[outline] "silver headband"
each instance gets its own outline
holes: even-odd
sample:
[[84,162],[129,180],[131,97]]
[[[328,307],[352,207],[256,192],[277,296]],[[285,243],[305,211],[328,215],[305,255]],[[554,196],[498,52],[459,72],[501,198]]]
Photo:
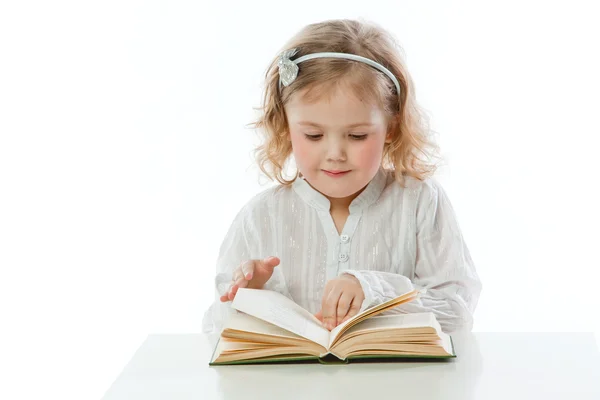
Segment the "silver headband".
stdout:
[[332,58],[347,59],[365,63],[379,70],[387,75],[394,82],[399,97],[400,93],[400,86],[398,81],[394,75],[386,68],[380,64],[370,59],[360,56],[346,53],[326,52],[307,54],[295,60],[289,60],[297,53],[298,49],[291,49],[283,52],[278,63],[279,69],[279,88],[281,91],[281,85],[288,86],[296,79],[299,69],[298,64],[305,61],[317,58]]

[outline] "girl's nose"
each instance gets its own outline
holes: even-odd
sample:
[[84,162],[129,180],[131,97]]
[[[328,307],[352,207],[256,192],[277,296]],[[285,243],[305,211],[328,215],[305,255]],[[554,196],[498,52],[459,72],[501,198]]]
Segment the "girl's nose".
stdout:
[[344,147],[342,143],[338,141],[331,141],[326,145],[328,145],[327,152],[327,160],[330,161],[337,161],[337,162],[346,160],[346,152]]

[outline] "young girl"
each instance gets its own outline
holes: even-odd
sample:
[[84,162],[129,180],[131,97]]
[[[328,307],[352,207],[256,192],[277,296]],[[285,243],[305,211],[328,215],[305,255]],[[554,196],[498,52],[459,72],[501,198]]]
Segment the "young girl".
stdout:
[[[254,125],[264,134],[264,143],[256,150],[261,171],[281,184],[263,191],[248,202],[236,216],[221,246],[217,266],[215,302],[204,315],[203,330],[207,333],[219,333],[231,308],[230,303],[239,288],[262,288],[280,292],[314,314],[330,329],[365,309],[416,288],[425,289],[416,301],[394,308],[394,312],[433,312],[445,332],[472,328],[473,314],[482,288],[451,205],[442,187],[431,176],[436,168],[430,159],[437,147],[428,140],[428,132],[416,102],[413,83],[392,36],[377,26],[350,20],[332,20],[307,26],[288,42],[268,69],[262,116]],[[297,167],[296,177],[289,179],[284,178],[284,170],[292,155]]]

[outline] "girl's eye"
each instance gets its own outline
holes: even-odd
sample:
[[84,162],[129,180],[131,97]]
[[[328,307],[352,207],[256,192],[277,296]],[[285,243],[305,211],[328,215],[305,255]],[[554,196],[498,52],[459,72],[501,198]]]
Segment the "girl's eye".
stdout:
[[307,139],[315,141],[319,139],[324,135],[319,134],[315,134],[313,135],[309,134],[305,134],[306,138],[309,138]]
[[[353,140],[364,140],[369,135],[365,134],[349,134],[349,137]],[[323,135],[321,134],[305,134],[305,137],[310,140],[316,141],[320,139]]]

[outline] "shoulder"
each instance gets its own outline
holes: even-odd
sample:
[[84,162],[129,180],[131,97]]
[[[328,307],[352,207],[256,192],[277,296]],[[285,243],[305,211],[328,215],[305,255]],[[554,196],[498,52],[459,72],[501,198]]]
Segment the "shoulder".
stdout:
[[258,219],[271,216],[276,214],[280,208],[280,204],[289,200],[292,189],[289,187],[277,184],[260,191],[250,198],[238,213],[238,217],[248,222]]
[[418,227],[428,226],[437,229],[442,225],[449,226],[456,226],[457,222],[453,207],[443,186],[438,179],[432,177],[422,180],[411,177],[407,179],[407,188],[411,188],[414,192],[414,203],[412,208],[415,214]]
[[410,176],[405,176],[402,183],[395,179],[392,173],[389,171],[386,190],[390,191],[394,197],[402,197],[406,201],[412,203],[424,204],[429,204],[445,194],[443,187],[439,181],[435,177],[431,177],[424,179],[420,179]]
[[436,202],[441,196],[445,196],[445,192],[443,186],[437,179],[433,177],[427,178],[423,180],[419,180],[411,177],[411,180],[415,181],[415,185],[418,187],[419,197],[419,203],[427,203]]
[[273,207],[277,205],[281,202],[289,199],[291,194],[292,188],[288,186],[277,184],[262,190],[252,197],[247,203],[245,207],[250,210],[255,209],[268,209]]

